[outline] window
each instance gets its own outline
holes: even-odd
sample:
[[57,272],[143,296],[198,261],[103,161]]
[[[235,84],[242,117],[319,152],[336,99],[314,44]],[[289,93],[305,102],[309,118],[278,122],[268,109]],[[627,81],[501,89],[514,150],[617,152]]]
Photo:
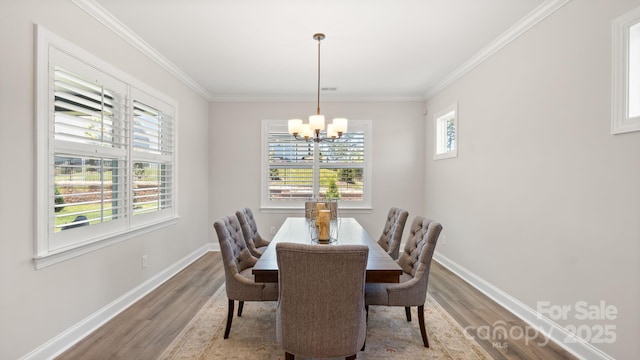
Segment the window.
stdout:
[[611,133],[616,134],[640,130],[640,6],[630,12],[613,21],[613,73],[612,96],[612,122]]
[[175,217],[174,167],[175,155],[174,122],[175,105],[153,90],[145,89],[143,85],[98,59],[38,26],[37,104],[38,158],[38,195],[36,267],[42,267],[123,239],[133,232]]
[[339,199],[342,208],[370,208],[370,156],[371,122],[352,120],[349,124],[349,131],[340,139],[333,142],[311,143],[294,139],[288,132],[286,121],[272,121],[264,120],[263,125],[263,147],[262,206],[268,208],[304,208],[304,201],[317,197]]
[[434,142],[435,146],[434,153],[434,160],[450,158],[457,156],[458,142],[457,108],[457,103],[442,110],[434,115],[434,131],[435,137]]

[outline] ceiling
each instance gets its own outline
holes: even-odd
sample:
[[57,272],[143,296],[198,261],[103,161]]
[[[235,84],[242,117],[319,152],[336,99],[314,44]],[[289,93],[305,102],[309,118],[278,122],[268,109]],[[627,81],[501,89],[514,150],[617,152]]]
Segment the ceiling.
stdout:
[[319,31],[327,35],[321,45],[321,87],[334,89],[321,91],[323,99],[422,99],[441,82],[542,4],[544,0],[324,0],[94,0],[133,33],[193,81],[210,100],[237,99],[314,99],[317,91],[317,43],[311,36]]

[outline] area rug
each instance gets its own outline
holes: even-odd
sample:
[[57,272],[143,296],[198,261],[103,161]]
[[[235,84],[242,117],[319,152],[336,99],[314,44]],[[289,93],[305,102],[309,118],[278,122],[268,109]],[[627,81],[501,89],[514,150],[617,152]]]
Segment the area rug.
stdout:
[[[234,316],[229,339],[223,339],[226,322],[227,300],[224,284],[216,292],[164,352],[159,359],[284,359],[284,353],[277,343],[275,329],[276,302],[245,302],[242,317]],[[425,305],[425,320],[431,348],[425,348],[422,343],[417,317],[416,307],[412,307],[412,322],[406,322],[404,307],[394,307],[371,306],[369,312],[365,351],[358,352],[357,359],[400,359],[404,360],[427,359],[492,359],[473,339],[465,337],[464,331],[434,299],[428,295]]]

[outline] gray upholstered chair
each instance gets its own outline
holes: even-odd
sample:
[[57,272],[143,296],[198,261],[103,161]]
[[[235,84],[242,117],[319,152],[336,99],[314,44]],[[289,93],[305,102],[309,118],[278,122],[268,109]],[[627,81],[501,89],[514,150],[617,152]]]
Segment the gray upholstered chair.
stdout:
[[228,310],[227,321],[224,338],[228,338],[232,322],[234,309],[234,301],[239,301],[238,316],[241,316],[243,307],[245,301],[277,301],[278,297],[278,287],[276,283],[255,283],[252,271],[252,266],[257,262],[257,258],[250,254],[245,242],[241,227],[236,216],[227,216],[215,221],[214,225],[219,241],[225,272],[225,284],[228,301]]
[[252,255],[259,258],[266,249],[270,242],[261,237],[257,229],[256,221],[250,208],[243,208],[235,212],[240,223],[247,246]]
[[404,250],[397,261],[404,273],[400,276],[400,283],[394,284],[366,284],[365,291],[365,298],[367,309],[371,305],[400,306],[405,307],[407,321],[411,321],[410,306],[417,306],[420,329],[424,346],[429,347],[424,320],[424,304],[426,300],[426,295],[431,262],[433,254],[442,226],[438,222],[422,217],[416,217],[411,224],[410,232]]
[[366,314],[364,304],[364,292],[365,276],[369,247],[362,245],[335,245],[295,244],[286,242],[276,244],[276,249],[279,272],[279,297],[276,315],[276,331],[287,360],[292,359],[296,356],[317,358],[340,357],[355,359],[357,352],[363,348],[366,335]]
[[408,211],[394,207],[392,207],[388,213],[386,222],[378,243],[393,259],[398,259],[401,240],[402,240],[403,231],[408,217]]

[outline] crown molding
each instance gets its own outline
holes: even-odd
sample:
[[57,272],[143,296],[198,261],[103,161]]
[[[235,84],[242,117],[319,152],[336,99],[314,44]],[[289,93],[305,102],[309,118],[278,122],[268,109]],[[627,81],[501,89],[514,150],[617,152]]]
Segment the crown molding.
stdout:
[[93,17],[145,55],[154,61],[171,74],[180,80],[190,88],[209,101],[213,98],[212,94],[194,80],[174,64],[161,54],[105,9],[93,0],[70,0],[76,5]]
[[526,32],[548,16],[552,14],[571,0],[547,0],[518,22],[515,24],[484,48],[442,80],[432,87],[426,92],[423,100],[428,100],[483,62],[494,54]]
[[[303,95],[285,94],[269,96],[265,95],[256,94],[254,95],[218,95],[214,96],[209,100],[212,102],[314,102],[318,101],[316,95]],[[421,95],[381,95],[377,96],[361,95],[353,94],[355,95],[333,96],[322,96],[323,103],[332,102],[421,102],[425,100]]]
[[[259,95],[252,96],[222,95],[213,95],[146,42],[94,0],[70,0],[75,4],[155,62],[190,88],[209,101],[216,102],[236,102],[245,101],[268,102],[305,102],[310,100],[305,97],[296,95],[269,96]],[[425,92],[424,96],[400,96],[396,95],[366,96],[350,96],[325,100],[338,102],[413,101],[426,101],[457,80],[544,19],[572,0],[547,0],[518,22],[442,80]]]

